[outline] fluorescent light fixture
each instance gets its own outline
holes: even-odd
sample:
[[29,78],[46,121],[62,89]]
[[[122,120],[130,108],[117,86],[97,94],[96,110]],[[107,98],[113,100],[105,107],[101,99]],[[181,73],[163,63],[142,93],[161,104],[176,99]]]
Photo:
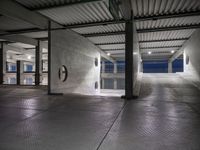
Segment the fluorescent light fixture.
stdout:
[[153,53],[151,52],[150,50],[148,53],[149,55]]
[[107,53],[108,56],[110,56],[110,53]]
[[171,52],[172,53],[174,53],[173,49]]
[[31,58],[31,56],[29,54],[27,58],[30,60]]

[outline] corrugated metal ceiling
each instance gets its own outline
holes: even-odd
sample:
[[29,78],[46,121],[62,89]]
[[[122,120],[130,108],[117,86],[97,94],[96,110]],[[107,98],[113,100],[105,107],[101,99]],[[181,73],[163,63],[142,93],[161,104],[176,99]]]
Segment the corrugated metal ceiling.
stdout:
[[171,47],[175,46],[179,46],[184,45],[182,44],[186,41],[167,41],[163,42],[151,42],[147,43],[149,42],[145,43],[140,43],[140,48],[153,47],[167,47],[171,46]]
[[69,6],[57,8],[43,10],[39,11],[42,14],[50,18],[55,21],[64,25],[79,24],[83,23],[96,22],[102,21],[113,20],[114,19],[109,10],[108,7],[107,3],[103,1],[99,2],[93,3],[88,3],[80,5]]
[[135,16],[149,16],[153,15],[166,14],[183,12],[187,12],[191,11],[200,10],[200,1],[198,0],[132,0],[132,7],[134,15]]
[[173,50],[174,51],[176,51],[180,49],[178,48],[174,47],[176,48],[170,47],[172,48],[155,48],[151,49],[153,48],[149,49],[140,49],[141,53],[146,53],[150,51],[153,52],[160,52],[158,53],[163,52],[169,52]]
[[125,44],[114,44],[110,45],[101,45],[99,46],[100,48],[105,50],[106,49],[125,49]]
[[25,29],[34,28],[34,26],[26,22],[19,20],[18,20],[4,16],[0,16],[0,30],[6,31],[9,30],[14,30]]
[[89,40],[90,40],[94,43],[96,44],[107,43],[114,43],[125,42],[125,35],[115,35],[111,36],[106,36],[94,37],[90,37]]
[[[80,2],[82,0],[15,0],[31,10],[35,10],[39,9],[38,12],[50,18],[55,21],[64,25],[82,24],[86,23],[97,22],[109,21],[114,19],[110,12],[109,13],[108,4],[106,0],[96,2],[88,3],[83,3],[79,5],[75,5],[58,7],[54,7],[54,6],[62,5],[70,3]],[[132,6],[134,13],[135,17],[149,16],[153,16],[178,13],[182,12],[187,12],[200,10],[200,0],[132,0]],[[193,16],[189,17],[172,18],[144,21],[140,21],[136,22],[137,29],[150,29],[167,27],[180,26],[187,25],[200,24],[200,16]],[[189,38],[196,29],[188,29],[186,30],[176,30],[170,31],[154,32],[142,33],[138,34],[139,41],[164,40],[168,39],[172,39]],[[76,33],[82,34],[101,33],[123,31],[125,30],[125,26],[122,22],[121,24],[117,24],[96,26],[91,27],[77,28],[73,29]],[[111,36],[88,37],[94,44],[108,43],[116,43],[125,42],[125,35],[113,35]],[[145,48],[150,47],[180,46],[184,43],[184,39],[179,41],[154,42],[140,43],[140,46]],[[98,46],[104,49],[123,49],[125,44],[117,45],[104,45]],[[48,35],[46,32],[37,33],[23,34],[33,38],[40,38]],[[20,26],[13,26],[11,21],[8,26],[4,25],[4,27],[0,25],[0,30],[1,28],[5,29],[6,27],[10,30],[14,29],[20,29]],[[162,51],[166,50],[165,48],[161,49],[151,49],[151,51]],[[54,8],[48,9],[40,10],[40,8],[44,8],[47,7],[52,7]],[[148,51],[142,49],[142,53]],[[8,27],[14,27],[11,29]],[[27,27],[31,27],[27,25]]]
[[48,37],[48,33],[44,31],[45,32],[34,32],[22,34],[22,35],[32,38],[44,38]]
[[109,32],[124,31],[125,29],[125,24],[123,23],[119,24],[115,24],[107,25],[95,26],[91,27],[77,28],[71,30],[75,30],[73,31],[77,32],[81,34],[85,34],[96,33],[104,33]]
[[138,29],[142,29],[157,28],[164,27],[181,26],[186,25],[199,24],[200,22],[200,16],[193,16],[191,17],[184,17],[178,18],[162,19],[156,20],[142,21],[136,22],[136,28]]
[[144,33],[138,34],[139,41],[155,40],[173,39],[182,38],[186,38],[190,37],[195,30],[196,29],[188,29],[186,30],[169,31],[155,32]]
[[15,0],[18,2],[22,4],[28,8],[31,9],[40,9],[42,7],[51,7],[57,5],[62,5],[75,2],[79,2],[82,0]]

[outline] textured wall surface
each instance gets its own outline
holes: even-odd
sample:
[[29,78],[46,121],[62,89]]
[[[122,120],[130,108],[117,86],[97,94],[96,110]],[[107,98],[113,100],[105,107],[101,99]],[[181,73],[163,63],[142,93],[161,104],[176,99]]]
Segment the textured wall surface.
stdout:
[[[188,41],[184,45],[184,49],[183,47],[184,53],[184,77],[186,78],[200,87],[200,54],[200,30],[196,30]],[[188,60],[188,65],[187,62],[187,58]]]
[[137,86],[136,84],[138,80],[138,76],[140,72],[141,58],[139,47],[139,43],[138,36],[136,29],[135,23],[133,23],[133,68],[134,66],[133,71],[133,91],[134,89],[133,93],[135,93],[135,90],[138,90],[136,86]]
[[[57,31],[52,31],[51,34],[51,93],[69,93],[92,94],[96,94],[99,92],[100,84],[100,56],[99,49],[88,40],[81,36],[70,30],[61,30]],[[59,69],[63,65],[67,66],[68,73],[68,77],[64,83],[60,80],[58,75]],[[98,90],[95,90],[95,82],[98,82]],[[95,66],[95,58],[99,59],[98,60],[98,66]]]

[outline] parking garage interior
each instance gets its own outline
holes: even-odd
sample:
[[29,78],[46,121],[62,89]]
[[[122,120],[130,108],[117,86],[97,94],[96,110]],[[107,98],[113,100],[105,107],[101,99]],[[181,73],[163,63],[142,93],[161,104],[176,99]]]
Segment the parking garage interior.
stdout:
[[5,150],[104,150],[152,150],[178,150],[199,150],[200,124],[200,43],[200,0],[194,0],[71,0],[0,0],[0,132],[0,149]]

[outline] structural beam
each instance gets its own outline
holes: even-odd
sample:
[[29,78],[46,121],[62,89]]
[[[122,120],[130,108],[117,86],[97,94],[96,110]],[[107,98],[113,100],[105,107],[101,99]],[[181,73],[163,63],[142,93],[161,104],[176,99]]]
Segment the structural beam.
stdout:
[[124,50],[125,52],[125,48],[121,48],[123,49],[101,49],[104,51],[120,51]]
[[175,54],[174,52],[174,54],[168,61],[168,62],[172,62],[171,63],[181,55],[184,53],[183,49],[178,50]]
[[[95,22],[80,24],[69,25],[57,28],[53,28],[52,30],[68,29],[82,28],[96,26],[104,26],[114,24],[118,24],[125,23],[125,22],[122,18],[121,20],[117,20],[105,21]],[[30,29],[26,29],[14,30],[7,32],[7,33],[2,31],[2,33],[0,33],[0,36],[13,35],[19,34],[23,34],[33,32],[38,32],[47,31],[47,29],[31,28]]]
[[18,52],[22,54],[28,54],[33,55],[33,53],[31,53],[27,50],[26,49],[13,46],[4,44],[4,48],[6,51],[11,50]]
[[82,34],[82,36],[87,37],[93,37],[106,36],[119,35],[125,34],[125,32],[123,31],[118,31],[116,32],[112,32],[98,33],[84,34]]
[[139,43],[149,43],[158,42],[162,42],[175,41],[184,41],[190,39],[188,38],[178,38],[176,39],[167,39],[155,40],[151,40],[139,41]]
[[13,35],[22,34],[36,32],[48,31],[46,29],[32,28],[28,28],[30,29],[26,29],[12,30],[8,30],[10,31],[0,33],[0,36],[4,36]]
[[156,32],[166,31],[181,30],[192,29],[196,29],[200,28],[200,24],[195,24],[193,25],[188,25],[178,26],[166,27],[156,28],[150,29],[152,28],[148,29],[139,29],[138,28],[137,33],[141,33]]
[[143,47],[139,48],[142,50],[149,49],[156,49],[169,48],[173,49],[176,48],[181,48],[181,46],[163,46],[161,47]]
[[[176,41],[184,41],[190,39],[188,38],[180,38],[176,39],[170,39],[156,40],[151,40],[139,41],[139,43],[148,43],[161,42]],[[115,42],[111,43],[100,43],[94,44],[99,46],[104,45],[112,45],[125,44],[125,42]]]
[[95,45],[101,46],[102,45],[114,45],[121,44],[125,44],[125,42],[114,42],[112,43],[96,43]]
[[[101,50],[99,51],[101,56],[102,57],[113,63],[117,62],[115,61],[117,60],[115,60],[110,56],[107,55],[105,51]],[[99,49],[100,49],[100,48],[99,47]]]
[[184,53],[184,48],[187,43],[186,41],[179,50],[173,54],[173,56],[167,61],[170,63],[171,63],[180,56]]
[[[1,0],[0,3],[0,13],[11,18],[22,20],[26,22],[30,23],[41,29],[47,29],[48,27],[48,19],[42,15],[33,11],[31,11],[28,9],[24,7],[15,1],[11,0]],[[63,27],[57,23],[53,22],[52,24],[52,28],[56,28]]]
[[9,0],[1,0],[0,3],[0,13],[4,15],[15,19],[17,18],[24,21],[29,22],[30,22],[34,25],[40,28],[44,28],[43,29],[47,28],[47,19],[46,19],[40,15],[30,11],[19,4],[17,2]]
[[120,10],[121,13],[124,19],[128,21],[128,20],[132,20],[132,14],[133,16],[132,11],[131,5],[132,7],[131,0],[122,0],[119,2],[121,2],[119,6]]
[[3,39],[8,41],[17,42],[23,43],[35,46],[37,46],[37,40],[31,38],[21,35],[10,35],[12,36],[8,35],[10,36],[0,36],[0,39]]
[[113,50],[108,50],[105,52],[112,54],[110,55],[117,54],[125,53],[125,50],[116,50],[118,51],[115,50],[111,51]]
[[154,20],[165,19],[178,18],[183,17],[198,16],[200,15],[200,11],[192,11],[190,12],[182,12],[171,14],[166,14],[158,15],[150,16],[136,17],[133,19],[136,21],[143,21]]
[[40,11],[49,9],[53,9],[66,7],[71,6],[84,4],[91,3],[95,3],[103,1],[104,0],[79,0],[81,1],[77,1],[65,2],[61,4],[56,4],[49,6],[43,6],[38,8],[34,8],[30,10],[36,11]]

